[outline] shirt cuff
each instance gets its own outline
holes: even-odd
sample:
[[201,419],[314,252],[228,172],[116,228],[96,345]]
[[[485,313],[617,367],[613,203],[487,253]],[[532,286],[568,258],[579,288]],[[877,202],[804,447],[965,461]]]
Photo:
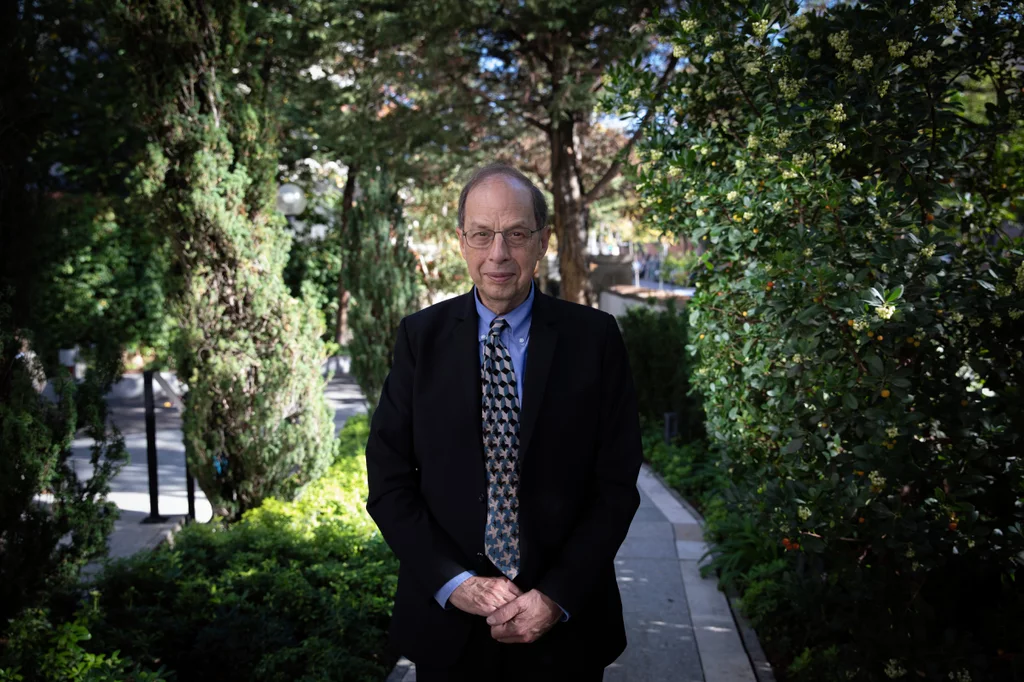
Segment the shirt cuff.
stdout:
[[444,584],[435,594],[435,599],[442,608],[446,609],[450,608],[448,601],[451,595],[455,590],[460,585],[467,579],[476,575],[474,571],[464,571],[457,575]]

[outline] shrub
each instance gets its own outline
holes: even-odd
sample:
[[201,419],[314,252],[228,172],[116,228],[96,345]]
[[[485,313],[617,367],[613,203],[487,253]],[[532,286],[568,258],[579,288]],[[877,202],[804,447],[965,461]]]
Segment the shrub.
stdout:
[[701,437],[704,417],[699,399],[690,395],[690,369],[689,354],[686,349],[688,328],[687,317],[675,308],[675,302],[669,298],[666,310],[638,306],[630,309],[619,320],[637,392],[638,408],[643,419],[652,426],[664,424],[664,413],[675,412],[679,417],[680,434],[685,442]]
[[[41,603],[47,592],[74,582],[82,565],[106,552],[106,540],[117,517],[117,508],[106,499],[110,480],[129,457],[119,433],[107,429],[101,386],[108,385],[112,367],[91,370],[81,387],[70,380],[58,381],[56,404],[41,397],[33,384],[33,376],[40,376],[42,369],[21,356],[23,330],[14,333],[8,325],[10,311],[0,297],[0,487],[0,639],[9,621],[24,609]],[[70,461],[72,440],[80,423],[95,442],[91,456],[92,477],[87,481],[79,480]]]
[[713,497],[718,496],[725,482],[723,474],[717,466],[717,460],[709,456],[705,441],[697,440],[686,443],[675,442],[665,443],[662,430],[648,428],[643,435],[645,458],[654,470],[658,472],[667,484],[702,511],[708,507]]
[[145,670],[116,651],[109,654],[88,652],[82,645],[92,638],[89,629],[99,616],[94,604],[81,607],[72,620],[61,623],[52,623],[49,611],[42,609],[28,609],[9,625],[7,646],[0,660],[0,681],[7,682],[163,682],[162,669],[155,672]]
[[[653,123],[636,176],[650,224],[706,244],[698,295],[689,305],[696,384],[704,398],[709,438],[733,484],[724,501],[737,525],[722,535],[757,533],[784,553],[793,579],[780,583],[785,595],[758,589],[743,596],[781,668],[793,679],[1012,680],[1024,676],[1024,594],[1020,572],[1024,548],[1021,375],[1024,333],[1024,244],[1014,235],[1024,191],[1020,6],[1005,2],[841,3],[802,14],[799,4],[775,1],[754,7],[739,3],[696,3],[657,27],[684,67],[656,97],[656,74],[620,71],[607,84],[634,108],[651,107]],[[758,549],[736,561],[746,572],[770,559]],[[743,550],[726,548],[722,560]]]
[[397,578],[397,563],[363,508],[367,490],[363,448],[369,430],[365,417],[351,417],[339,437],[337,457],[327,473],[293,502],[269,499],[227,529],[212,525],[190,525],[178,532],[173,545],[110,564],[95,581],[104,618],[92,629],[98,651],[121,650],[145,665],[163,664],[180,679],[198,682],[232,679],[256,681],[357,681],[382,679],[395,661],[385,653],[386,632]]

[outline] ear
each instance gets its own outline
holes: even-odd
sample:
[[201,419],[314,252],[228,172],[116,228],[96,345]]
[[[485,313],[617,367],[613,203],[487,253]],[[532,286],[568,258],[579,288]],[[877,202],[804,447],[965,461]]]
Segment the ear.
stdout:
[[548,251],[552,228],[551,228],[550,224],[541,231],[540,248],[539,258],[544,256]]

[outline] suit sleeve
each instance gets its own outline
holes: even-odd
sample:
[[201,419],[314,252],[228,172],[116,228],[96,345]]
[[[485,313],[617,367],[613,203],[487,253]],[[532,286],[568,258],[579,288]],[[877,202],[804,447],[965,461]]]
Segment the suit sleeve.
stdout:
[[451,579],[465,571],[460,551],[450,537],[434,520],[419,490],[420,476],[413,450],[412,423],[412,402],[415,361],[409,340],[407,326],[404,319],[398,329],[392,367],[383,387],[379,403],[372,417],[366,455],[369,493],[366,508],[380,530],[385,540],[404,567],[410,568],[428,594],[433,595]]
[[636,483],[642,460],[642,447],[636,396],[625,347],[616,321],[609,316],[601,370],[601,388],[598,448],[593,476],[594,489],[589,504],[553,565],[538,583],[537,588],[569,613],[582,613],[623,541],[641,500]]

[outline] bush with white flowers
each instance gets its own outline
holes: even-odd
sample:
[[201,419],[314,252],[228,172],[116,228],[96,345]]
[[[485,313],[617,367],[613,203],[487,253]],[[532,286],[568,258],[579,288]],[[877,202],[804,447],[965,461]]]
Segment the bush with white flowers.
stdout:
[[[635,173],[647,222],[705,247],[697,295],[690,304],[690,347],[699,359],[692,378],[703,395],[709,440],[732,484],[712,522],[720,552],[718,564],[736,587],[780,673],[799,680],[1020,680],[1024,674],[1024,395],[1024,268],[1020,221],[1024,189],[1024,82],[1021,3],[925,2],[858,2],[805,11],[797,3],[694,2],[686,12],[651,25],[667,50],[686,56],[666,90],[656,94],[657,72],[622,68],[604,79],[611,96],[640,89],[640,98],[618,99],[620,110],[653,116]],[[771,553],[733,529],[736,517],[773,542]]]

